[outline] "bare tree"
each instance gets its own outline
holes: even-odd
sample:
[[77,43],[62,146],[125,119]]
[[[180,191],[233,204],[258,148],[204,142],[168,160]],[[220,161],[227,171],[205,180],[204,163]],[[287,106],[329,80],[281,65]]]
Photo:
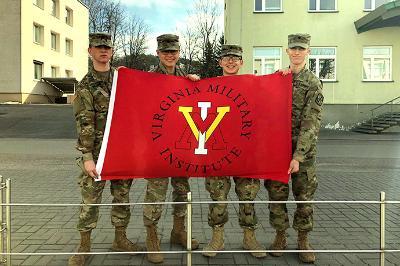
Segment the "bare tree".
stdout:
[[202,51],[205,51],[205,47],[209,44],[214,48],[216,48],[218,44],[218,40],[220,34],[217,23],[217,17],[222,13],[218,5],[217,0],[197,0],[194,5],[194,12],[196,23],[197,28],[196,29],[201,39],[202,43],[201,42]]
[[182,37],[182,58],[185,64],[186,70],[189,73],[194,71],[204,77],[209,77],[219,72],[213,68],[218,68],[217,63],[219,40],[222,33],[218,27],[217,20],[222,11],[218,3],[219,0],[194,0],[191,9],[188,10],[188,14],[185,26],[180,32],[180,36]]
[[108,0],[82,0],[87,6],[89,10],[89,32],[106,32],[112,35],[112,42],[114,46],[114,55],[119,54],[120,50],[123,46],[122,41],[124,37],[124,25],[126,16],[126,12],[120,1]]
[[123,49],[124,56],[125,66],[132,68],[143,69],[143,66],[141,60],[141,55],[145,54],[146,46],[146,41],[150,30],[148,25],[144,21],[144,20],[136,15],[132,15],[127,21],[125,27],[125,35],[122,42],[123,46],[122,51]]
[[194,61],[198,59],[200,56],[201,49],[199,39],[200,41],[200,37],[198,33],[191,28],[191,25],[187,24],[186,23],[186,27],[182,33],[180,34],[182,38],[182,45],[183,43],[181,50],[182,54],[182,58],[185,59],[185,70],[187,73],[191,73],[193,71],[193,67]]

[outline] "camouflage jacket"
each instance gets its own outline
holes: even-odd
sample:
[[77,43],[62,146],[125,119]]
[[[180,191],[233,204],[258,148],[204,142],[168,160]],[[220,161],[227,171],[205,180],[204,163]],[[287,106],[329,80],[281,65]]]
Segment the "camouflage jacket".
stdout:
[[308,69],[304,68],[297,74],[293,74],[292,123],[292,136],[293,158],[302,163],[308,162],[312,163],[315,161],[316,153],[316,145],[321,122],[323,101],[324,99],[322,92],[322,82]]
[[[160,63],[159,64],[154,70],[150,71],[152,72],[164,74],[168,74],[168,72],[166,68]],[[177,76],[186,76],[186,73],[178,66],[176,66],[174,75]]]
[[83,153],[83,160],[97,160],[101,146],[106,122],[112,84],[114,69],[112,68],[106,78],[100,76],[98,72],[90,70],[77,86],[76,97],[73,104],[74,114],[75,115],[78,138],[76,148]]

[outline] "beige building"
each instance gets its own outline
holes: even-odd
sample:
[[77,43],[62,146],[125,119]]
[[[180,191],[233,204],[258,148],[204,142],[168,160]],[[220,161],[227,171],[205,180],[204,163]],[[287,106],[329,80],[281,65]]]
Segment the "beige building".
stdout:
[[78,0],[0,0],[0,38],[1,42],[0,61],[2,68],[0,72],[0,103],[10,101],[24,103],[53,103],[63,95],[74,93],[74,82],[81,79],[87,72],[88,64],[87,50],[88,44],[88,19],[89,13],[87,7]]
[[400,0],[393,1],[389,0],[225,0],[225,34],[226,42],[241,44],[244,49],[244,66],[241,73],[269,74],[278,69],[287,67],[289,62],[286,52],[288,34],[295,33],[311,33],[311,54],[308,59],[308,67],[324,81],[325,110],[325,125],[329,123],[349,126],[353,123],[364,119],[370,114],[369,110],[400,95]]

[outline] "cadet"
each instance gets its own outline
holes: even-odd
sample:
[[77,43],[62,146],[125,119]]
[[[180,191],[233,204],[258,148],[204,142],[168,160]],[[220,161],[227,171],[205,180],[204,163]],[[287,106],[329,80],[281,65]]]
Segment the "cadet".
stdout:
[[[82,170],[79,180],[83,204],[96,204],[101,203],[102,193],[107,181],[93,181],[97,174],[95,164],[98,158],[103,137],[106,121],[112,83],[114,69],[110,67],[110,60],[113,52],[111,40],[111,35],[104,33],[92,33],[89,37],[89,46],[88,51],[93,63],[93,69],[90,70],[78,85],[76,93],[76,98],[73,104],[78,136],[77,149],[83,153],[82,157],[78,160],[78,164]],[[139,246],[129,241],[126,237],[126,230],[130,217],[130,210],[129,206],[113,206],[111,212],[111,221],[115,229],[115,238],[111,249],[117,251],[138,251],[142,250]],[[91,245],[90,238],[91,232],[97,225],[99,210],[99,206],[82,206],[80,209],[79,219],[77,227],[80,233],[81,238],[78,252],[90,252]],[[111,193],[113,197],[113,203],[129,203],[129,191],[133,180],[111,180]],[[73,255],[69,260],[69,265],[84,265],[88,255]]]
[[[177,66],[177,62],[179,59],[180,50],[179,39],[178,35],[169,34],[165,34],[157,37],[158,46],[157,50],[157,54],[159,58],[159,65],[152,71],[162,74],[180,76],[185,76],[194,81],[200,80],[197,75],[186,75],[182,69]],[[160,241],[157,235],[157,225],[162,212],[162,205],[144,205],[143,210],[143,218],[147,233],[146,243],[147,251],[160,251]],[[185,227],[186,205],[176,204],[173,207],[173,228],[171,232],[170,242],[174,244],[179,244],[186,248],[187,246],[187,233]],[[148,178],[145,200],[145,202],[164,202],[166,198],[166,194],[168,189],[169,178]],[[171,182],[173,189],[173,202],[183,202],[187,201],[187,193],[191,190],[187,177],[172,177]],[[147,258],[150,262],[157,263],[163,262],[163,256],[160,252],[153,254],[147,254]],[[192,239],[192,249],[198,249],[199,243],[196,239]]]
[[[286,51],[290,60],[290,69],[293,75],[292,129],[292,145],[293,153],[288,172],[291,176],[292,184],[292,189],[295,200],[302,201],[306,201],[313,200],[318,183],[315,171],[316,151],[316,145],[320,126],[323,101],[322,88],[322,83],[310,70],[306,68],[306,58],[310,52],[309,45],[311,36],[307,34],[292,34],[288,36],[288,48]],[[298,233],[298,250],[311,250],[307,237],[309,232],[313,229],[313,208],[312,204],[297,204],[297,208],[294,215],[293,227]],[[276,235],[270,249],[275,250],[283,250],[287,247],[286,230],[289,226],[289,222],[286,205],[287,204],[270,204],[270,223],[276,231]],[[269,200],[278,201],[287,201],[289,193],[289,188],[288,184],[284,184],[276,181],[266,180],[265,185],[269,194]],[[302,262],[311,263],[315,261],[315,254],[311,251],[304,253],[299,253],[299,257]],[[270,252],[274,256],[282,256],[281,252]]]
[[[213,229],[212,239],[204,249],[202,255],[210,257],[214,257],[217,253],[213,252],[224,249],[224,225],[228,220],[227,204],[222,204],[214,203],[209,205],[208,223]],[[257,242],[254,232],[258,222],[254,207],[254,204],[246,203],[244,204],[239,204],[239,224],[244,229],[243,248],[247,250],[265,250],[264,246]],[[235,45],[223,45],[221,51],[219,63],[223,70],[223,76],[237,75],[243,64],[242,55],[242,47]],[[230,177],[206,177],[205,182],[206,188],[209,193],[213,201],[226,201],[231,185],[231,181]],[[251,201],[255,200],[257,194],[260,189],[260,179],[234,177],[235,187],[235,191],[239,199],[243,201]],[[255,257],[261,258],[267,255],[265,252],[252,252],[251,254]]]

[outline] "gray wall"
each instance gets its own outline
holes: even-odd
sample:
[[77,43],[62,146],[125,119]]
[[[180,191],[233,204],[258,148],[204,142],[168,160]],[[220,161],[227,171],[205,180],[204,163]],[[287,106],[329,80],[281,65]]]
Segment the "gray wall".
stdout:
[[[358,104],[325,104],[324,106],[322,124],[322,128],[329,128],[347,130],[354,126],[357,123],[361,122],[370,118],[372,114],[370,110],[380,105]],[[398,104],[391,105],[393,106],[388,105],[380,108],[374,111],[374,115],[378,115],[387,112],[393,111],[400,112],[400,105]]]

